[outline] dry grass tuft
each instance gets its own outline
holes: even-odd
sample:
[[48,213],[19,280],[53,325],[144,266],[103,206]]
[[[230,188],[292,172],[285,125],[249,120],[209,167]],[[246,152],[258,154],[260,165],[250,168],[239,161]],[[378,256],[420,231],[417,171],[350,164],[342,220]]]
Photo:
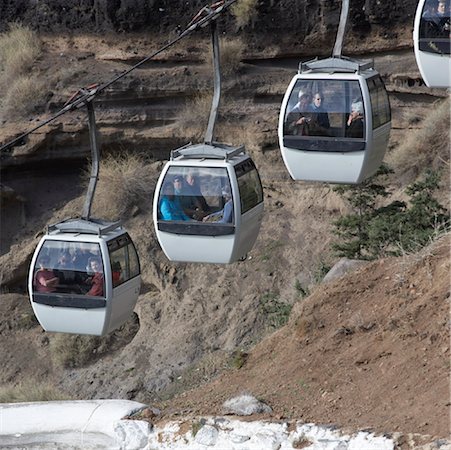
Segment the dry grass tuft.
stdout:
[[11,80],[29,70],[36,59],[41,53],[41,44],[35,32],[29,28],[18,23],[13,23],[9,25],[9,31],[0,35],[0,65],[3,69],[2,71],[7,80]]
[[86,335],[55,334],[50,341],[50,353],[52,361],[57,367],[74,368],[84,366],[101,357],[106,353],[115,351],[127,345],[133,338],[139,330],[139,321],[137,316],[134,312],[130,319],[119,328],[106,336],[102,337]]
[[227,75],[233,75],[238,71],[244,51],[244,42],[240,39],[231,39],[233,40],[222,41],[220,50],[221,58],[221,70],[222,74]]
[[46,97],[45,87],[41,80],[39,80],[37,76],[31,75],[21,75],[9,84],[4,97],[1,103],[2,116],[6,118],[17,118],[31,113],[35,111],[36,107],[44,102]]
[[199,140],[205,133],[208,123],[212,101],[212,93],[200,93],[194,97],[192,101],[188,102],[181,111],[179,117],[181,131],[193,140]]
[[413,171],[417,176],[424,168],[428,167],[437,169],[450,160],[449,159],[450,125],[450,99],[448,99],[438,101],[430,108],[430,112],[425,118],[420,125],[420,129],[413,130],[408,134],[406,139],[394,150],[388,162],[397,174],[409,171]]
[[[126,217],[134,207],[139,208],[144,207],[151,208],[152,199],[155,183],[148,165],[143,157],[137,155],[129,154],[125,153],[118,156],[109,156],[100,161],[100,169],[99,178],[94,197],[93,208],[93,212],[95,216],[110,220],[115,220]],[[86,186],[88,183],[90,173],[87,172]]]
[[38,81],[37,76],[28,74],[34,62],[41,52],[41,43],[34,31],[18,23],[9,24],[9,31],[0,35],[0,88],[3,94],[0,100],[1,113],[4,118],[16,117],[28,114],[34,110],[36,106],[42,103],[45,98],[44,87],[42,83]]
[[50,340],[50,347],[51,357],[54,364],[59,367],[73,368],[83,366],[92,360],[93,356],[97,353],[100,342],[100,338],[95,336],[69,335],[61,334],[57,334],[54,338]]
[[232,4],[231,11],[235,17],[236,23],[239,28],[241,28],[248,24],[251,20],[255,17],[256,13],[257,0],[240,0],[233,5]]
[[71,398],[59,390],[49,383],[38,382],[34,380],[30,380],[17,385],[19,386],[11,387],[5,386],[0,388],[0,403],[7,403],[30,402],[45,401],[68,400]]

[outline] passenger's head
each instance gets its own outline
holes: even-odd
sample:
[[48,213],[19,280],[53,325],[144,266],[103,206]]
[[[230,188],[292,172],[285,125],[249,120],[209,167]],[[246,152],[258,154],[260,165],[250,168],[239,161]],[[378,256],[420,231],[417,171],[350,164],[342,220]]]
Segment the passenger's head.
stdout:
[[96,258],[89,258],[88,262],[88,266],[91,270],[93,273],[101,272],[101,263],[100,259]]
[[193,186],[195,183],[195,176],[193,172],[191,171],[187,173],[186,178],[186,182],[191,186]]
[[170,182],[169,181],[164,184],[162,193],[164,196],[173,197],[174,195],[174,185]]
[[58,263],[60,267],[65,267],[69,265],[71,260],[71,257],[69,253],[67,252],[63,252],[60,256],[58,260]]
[[173,183],[174,189],[175,192],[179,192],[182,188],[183,184],[183,177],[181,176],[176,175],[173,179]]
[[446,2],[444,1],[439,0],[437,6],[437,13],[440,15],[444,15],[446,11]]
[[43,255],[39,257],[38,261],[38,265],[42,268],[48,268],[50,264],[50,257],[47,255]]
[[363,115],[364,112],[363,107],[363,103],[360,101],[356,101],[351,104],[351,112],[361,114],[359,115]]
[[314,94],[313,98],[313,102],[316,107],[320,107],[322,103],[323,99],[323,95],[319,92],[318,92]]
[[222,189],[222,195],[226,200],[227,201],[231,199],[232,198],[231,191],[229,186],[224,186]]
[[306,105],[310,103],[311,95],[308,93],[301,90],[300,90],[298,94],[299,102],[300,105]]

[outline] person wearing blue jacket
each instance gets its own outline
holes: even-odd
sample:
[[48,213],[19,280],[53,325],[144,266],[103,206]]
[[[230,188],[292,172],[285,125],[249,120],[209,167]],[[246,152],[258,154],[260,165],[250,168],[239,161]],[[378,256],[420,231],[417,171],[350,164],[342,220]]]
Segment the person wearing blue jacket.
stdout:
[[167,221],[187,221],[192,220],[184,213],[178,197],[174,193],[174,187],[171,182],[167,182],[164,184],[162,197],[160,200],[159,208],[161,219]]

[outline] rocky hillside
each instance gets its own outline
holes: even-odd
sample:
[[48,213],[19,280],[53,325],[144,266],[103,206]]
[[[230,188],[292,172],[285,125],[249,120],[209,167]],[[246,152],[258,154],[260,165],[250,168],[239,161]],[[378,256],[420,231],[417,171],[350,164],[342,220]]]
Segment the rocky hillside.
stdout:
[[[211,69],[208,55],[209,39],[195,35],[126,77],[96,100],[97,118],[102,140],[103,159],[133,154],[143,158],[149,195],[121,214],[140,254],[144,285],[134,315],[123,329],[102,340],[44,334],[33,318],[26,294],[26,278],[29,260],[45,225],[80,213],[84,188],[81,181],[89,153],[86,119],[82,110],[66,115],[37,133],[24,145],[2,155],[1,276],[2,292],[0,330],[2,340],[0,384],[14,387],[27,380],[47,383],[72,398],[127,398],[160,405],[167,416],[175,412],[215,413],[222,399],[246,389],[263,398],[275,409],[275,416],[391,431],[417,432],[443,437],[448,433],[446,420],[449,355],[447,316],[449,259],[447,237],[418,254],[376,262],[331,285],[317,286],[326,266],[332,266],[338,259],[331,251],[333,220],[349,211],[349,206],[327,185],[291,181],[279,154],[276,129],[281,99],[301,57],[330,52],[331,30],[335,27],[339,12],[334,2],[290,2],[258,2],[256,18],[241,30],[234,28],[231,17],[220,25],[246,43],[239,67],[224,79],[224,93],[217,130],[218,139],[245,143],[260,172],[265,191],[265,216],[260,237],[246,261],[226,266],[169,263],[160,250],[153,229],[151,210],[153,190],[160,170],[171,149],[203,135],[205,114],[196,113],[194,123],[186,119],[186,108],[194,115],[193,103],[199,93],[211,91]],[[110,79],[162,45],[179,22],[185,24],[202,3],[192,2],[193,11],[173,8],[174,2],[150,2],[130,15],[130,2],[97,2],[78,2],[79,7],[64,10],[64,2],[3,2],[0,16],[3,26],[14,16],[41,30],[44,50],[31,69],[43,83],[44,100],[23,118],[3,117],[0,139],[2,144],[60,108],[79,87]],[[410,136],[424,128],[427,114],[445,99],[447,93],[422,86],[409,46],[414,2],[360,2],[353,7],[353,30],[346,42],[350,51],[373,58],[388,87],[393,115],[393,129],[386,159],[396,170],[389,183],[393,198],[402,198],[404,186],[416,179],[424,167],[449,167],[448,141],[430,142],[421,152],[425,153],[434,144],[436,150],[423,160],[409,154],[407,166],[397,163],[401,146]],[[192,393],[180,393],[223,375],[217,382]],[[449,188],[446,180],[439,195],[447,200]],[[98,200],[94,206],[97,215],[107,214]],[[282,325],[293,307],[288,326],[273,334]],[[113,34],[112,30],[136,30],[132,33]]]

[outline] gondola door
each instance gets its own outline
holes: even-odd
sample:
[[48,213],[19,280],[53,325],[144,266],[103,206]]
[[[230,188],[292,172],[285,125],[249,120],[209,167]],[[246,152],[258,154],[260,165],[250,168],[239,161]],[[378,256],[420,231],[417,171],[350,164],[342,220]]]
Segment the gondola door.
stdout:
[[234,191],[239,193],[239,198],[234,202],[237,206],[237,225],[240,229],[239,238],[237,241],[234,259],[243,259],[252,248],[258,236],[263,216],[263,190],[258,172],[253,162],[250,158],[245,161],[236,165],[233,169],[235,172],[233,179],[236,179],[237,187]]
[[111,281],[111,287],[112,293],[111,300],[112,304],[111,313],[109,320],[108,332],[115,329],[126,321],[129,317],[135,306],[140,290],[141,281],[139,259],[135,248],[128,234],[124,234],[116,238],[107,242],[108,253],[109,257],[109,265],[108,270],[112,274],[106,278]]

